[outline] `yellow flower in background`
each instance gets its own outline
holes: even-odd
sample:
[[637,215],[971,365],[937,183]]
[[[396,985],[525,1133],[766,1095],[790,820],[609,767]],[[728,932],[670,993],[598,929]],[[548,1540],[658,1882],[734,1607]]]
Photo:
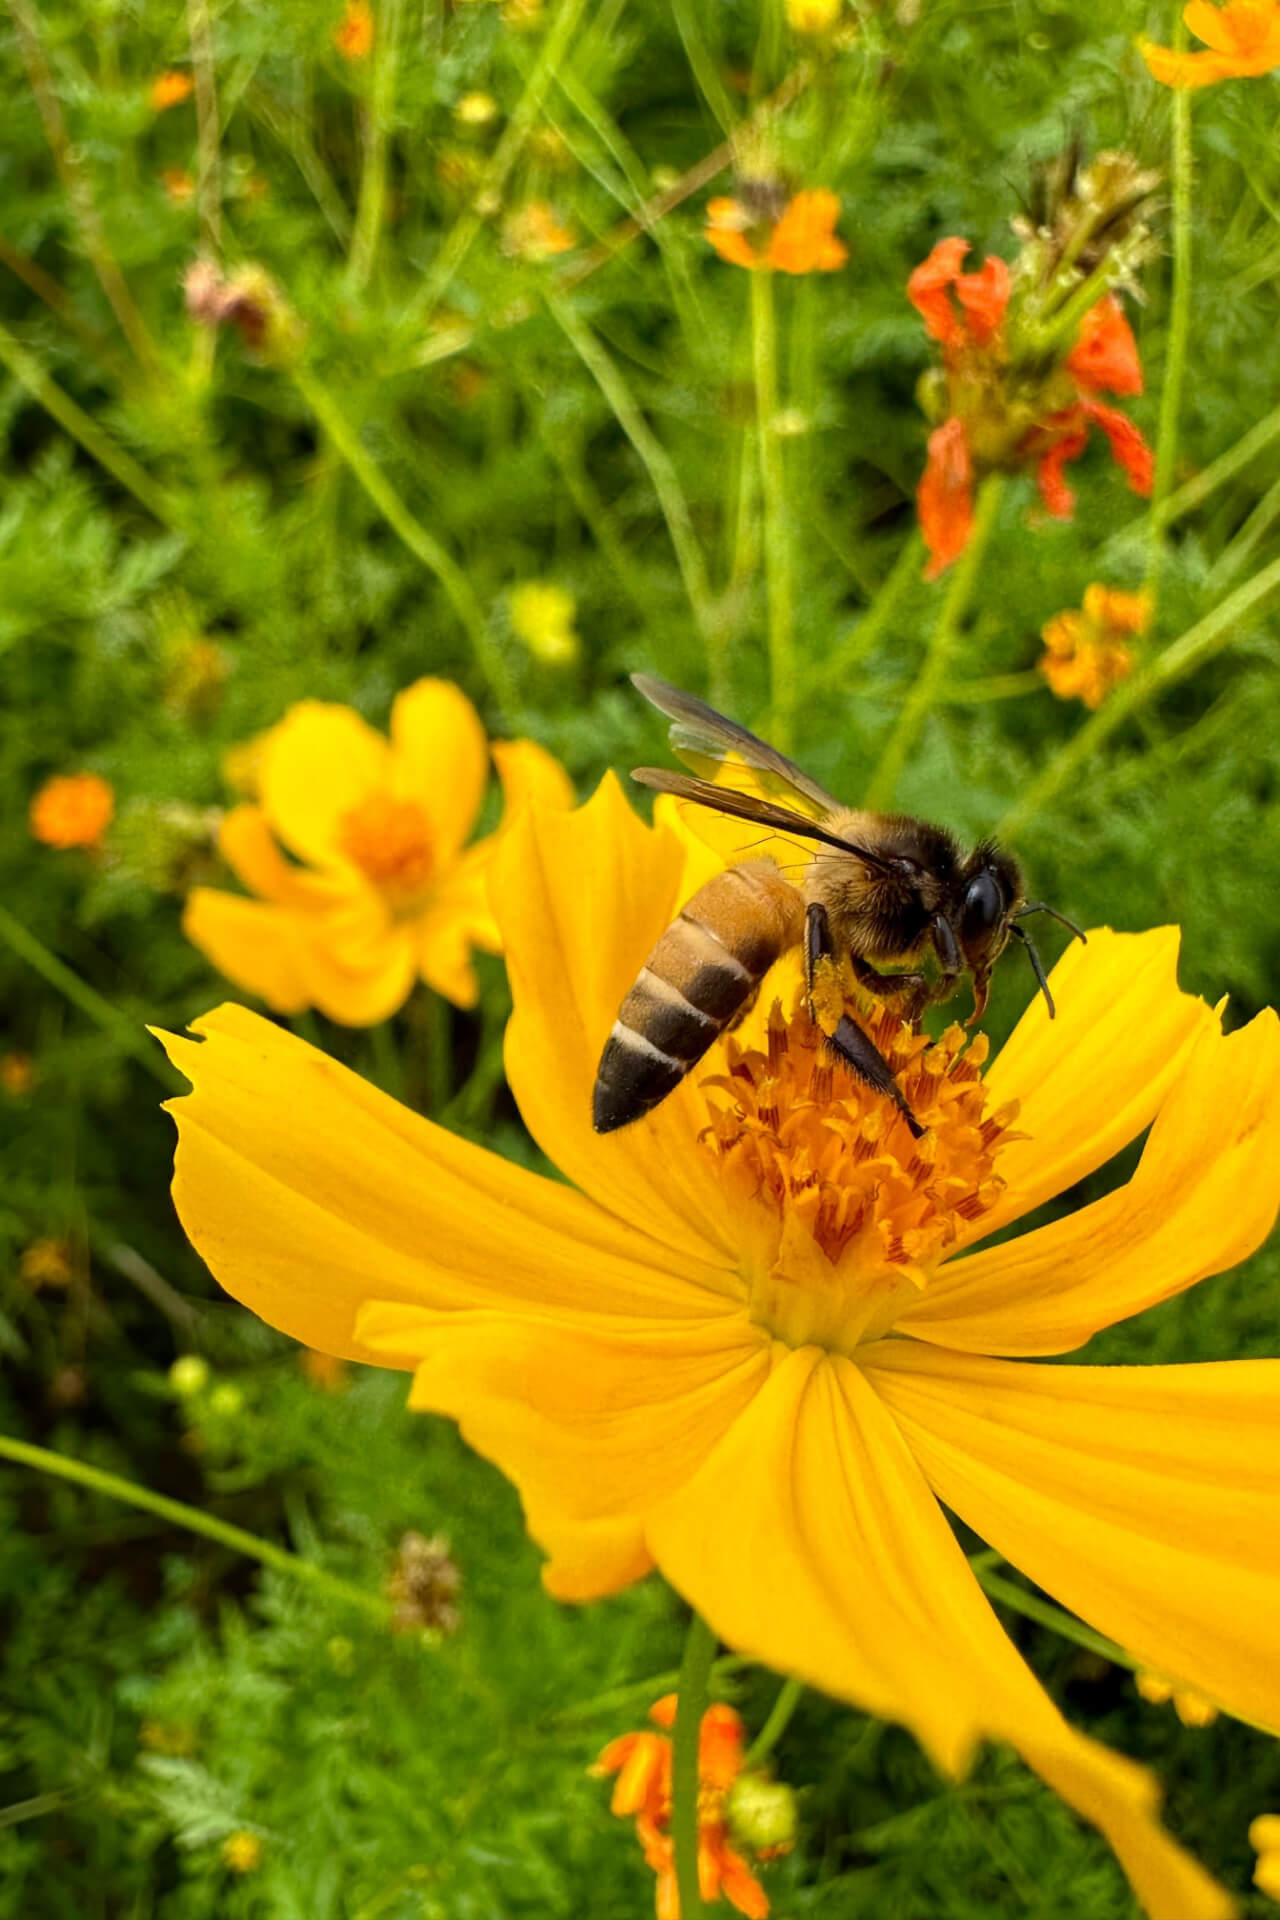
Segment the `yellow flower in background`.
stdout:
[[169,199],[176,205],[186,205],[194,199],[196,188],[196,181],[188,169],[181,167],[171,167],[160,170],[160,180]]
[[48,1287],[59,1291],[69,1287],[76,1276],[77,1266],[74,1250],[68,1240],[50,1236],[31,1243],[23,1251],[19,1260],[19,1275],[34,1291]]
[[1280,4],[1275,0],[1230,0],[1223,6],[1212,5],[1210,0],[1189,0],[1182,17],[1190,33],[1204,42],[1209,51],[1181,52],[1161,47],[1143,39],[1137,44],[1154,79],[1177,90],[1196,89],[1228,78],[1261,76],[1280,66]]
[[38,1082],[38,1070],[30,1055],[17,1051],[11,1051],[0,1057],[0,1088],[11,1097],[17,1099],[25,1098],[33,1092]]
[[508,596],[508,607],[512,630],[525,645],[532,656],[543,665],[560,666],[570,664],[578,658],[581,643],[574,626],[576,603],[573,593],[549,581],[528,581],[512,589]]
[[333,33],[333,44],[343,59],[354,62],[365,59],[372,49],[374,38],[374,16],[368,0],[347,0],[343,17]]
[[1280,1901],[1280,1814],[1267,1813],[1256,1817],[1249,1826],[1248,1835],[1250,1844],[1258,1856],[1253,1876],[1255,1885],[1272,1900]]
[[[488,782],[489,750],[481,721],[464,693],[448,682],[426,678],[396,696],[388,740],[347,707],[304,701],[249,746],[253,800],[227,813],[218,836],[224,856],[253,899],[199,886],[189,895],[183,930],[223,974],[282,1014],[316,1008],[344,1025],[373,1025],[395,1013],[419,978],[456,1005],[472,1006],[478,996],[470,949],[499,950],[499,935],[485,892],[485,873],[502,832],[467,848]],[[510,818],[532,795],[553,806],[572,804],[571,788],[558,762],[531,741],[493,744]]]
[[1172,1702],[1178,1717],[1183,1725],[1194,1728],[1211,1725],[1218,1718],[1218,1709],[1210,1699],[1192,1689],[1182,1688],[1164,1676],[1143,1669],[1135,1676],[1135,1684],[1140,1697],[1154,1705],[1164,1705]]
[[794,32],[805,34],[820,34],[830,31],[838,22],[842,14],[843,0],[785,0],[785,14],[788,24]]
[[491,94],[483,91],[470,91],[460,97],[453,110],[455,119],[465,126],[480,127],[490,124],[499,115],[498,103]]
[[149,104],[154,112],[160,113],[186,101],[194,91],[193,77],[185,71],[171,69],[161,73],[153,80],[149,93]]
[[1097,710],[1113,686],[1131,675],[1135,658],[1129,640],[1145,633],[1151,621],[1152,601],[1147,591],[1128,592],[1093,583],[1086,590],[1081,608],[1062,611],[1044,625],[1041,635],[1047,649],[1037,665],[1055,695],[1061,699],[1078,698],[1092,710]]
[[60,849],[99,847],[115,811],[114,791],[109,782],[93,772],[51,777],[32,798],[28,814],[30,831],[35,839],[43,844]]
[[576,247],[577,242],[574,233],[560,221],[551,205],[547,201],[533,200],[515,209],[505,219],[502,229],[502,249],[509,255],[537,265]]
[[[1280,1025],[1270,1012],[1226,1037],[1213,1010],[1176,986],[1177,932],[1093,933],[1054,969],[1055,1023],[1038,997],[984,1076],[984,1042],[928,1042],[881,1011],[872,1032],[929,1133],[916,1143],[896,1113],[833,1063],[805,1013],[798,964],[782,963],[744,1023],[648,1117],[607,1137],[593,1132],[590,1099],[599,1055],[639,963],[692,890],[720,864],[660,801],[654,829],[640,823],[611,779],[577,812],[528,807],[493,856],[490,889],[515,999],[506,1045],[507,1076],[531,1135],[572,1185],[545,1178],[431,1125],[282,1029],[229,1005],[164,1044],[195,1090],[173,1104],[180,1134],[173,1195],[183,1226],[223,1287],[278,1329],[335,1355],[413,1371],[410,1405],[456,1418],[469,1442],[516,1481],[552,1594],[576,1602],[611,1594],[657,1567],[731,1648],[913,1730],[942,1769],[960,1774],[983,1739],[1005,1740],[1108,1839],[1155,1920],[1219,1920],[1232,1903],[1159,1826],[1151,1776],[1069,1727],[1003,1633],[943,1512],[943,1504],[1036,1583],[1146,1664],[1262,1725],[1280,1724],[1280,1360],[1142,1368],[1038,1363],[1246,1258],[1274,1222],[1280,1154]],[[1140,1163],[1126,1184],[1063,1218],[992,1245],[997,1231],[1067,1191],[1150,1127]]]
[[263,1856],[263,1845],[259,1835],[247,1830],[240,1830],[227,1835],[221,1850],[224,1864],[234,1873],[247,1874],[257,1870],[261,1864]]

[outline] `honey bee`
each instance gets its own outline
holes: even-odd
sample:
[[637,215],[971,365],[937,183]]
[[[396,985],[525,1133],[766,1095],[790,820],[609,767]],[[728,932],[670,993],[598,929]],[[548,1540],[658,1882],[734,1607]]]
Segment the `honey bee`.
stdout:
[[[720,1035],[747,1013],[769,968],[788,950],[801,946],[811,1014],[820,962],[847,958],[857,982],[880,997],[900,999],[904,1019],[916,1025],[929,1005],[948,999],[966,970],[972,978],[974,1024],[986,1008],[991,970],[1012,936],[1024,946],[1052,1019],[1055,1009],[1041,959],[1021,919],[1046,911],[1083,941],[1081,929],[1041,901],[1026,901],[1022,872],[1014,857],[986,840],[966,854],[950,831],[912,817],[845,807],[789,760],[740,726],[653,675],[635,674],[632,682],[649,702],[673,721],[669,741],[696,777],[654,768],[635,768],[632,778],[646,786],[814,845],[798,885],[791,882],[771,856],[747,860],[719,873],[694,893],[648,955],[605,1043],[594,1088],[593,1122],[602,1135],[632,1123],[668,1096]],[[830,1046],[855,1074],[892,1102],[915,1137],[923,1132],[872,1038],[844,1011],[827,1037]],[[933,974],[919,964],[933,954]]]

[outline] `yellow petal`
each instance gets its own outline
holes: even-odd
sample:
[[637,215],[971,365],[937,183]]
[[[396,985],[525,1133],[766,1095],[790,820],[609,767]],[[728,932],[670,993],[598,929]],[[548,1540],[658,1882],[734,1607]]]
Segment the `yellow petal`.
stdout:
[[183,933],[227,979],[243,990],[257,996],[277,1013],[291,1014],[303,1011],[310,1003],[300,960],[302,941],[297,915],[288,909],[199,886],[189,894],[182,918]]
[[247,804],[230,809],[224,816],[219,829],[219,849],[239,880],[253,893],[274,904],[310,910],[324,904],[332,895],[331,883],[290,863],[283,855],[259,806]]
[[862,1373],[851,1361],[809,1348],[789,1354],[690,1482],[647,1520],[646,1536],[657,1565],[731,1647],[882,1716],[907,1722],[947,1770],[959,1771],[980,1738],[1008,1739],[1069,1802],[1104,1830],[1155,1920],[1218,1920],[1232,1911],[1230,1902],[1153,1821],[1155,1790],[1147,1774],[1068,1728],[1000,1628],[901,1434]]
[[490,869],[490,897],[502,934],[515,1007],[505,1043],[508,1078],[526,1123],[545,1153],[574,1183],[624,1219],[640,1220],[659,1240],[726,1265],[726,1288],[741,1291],[724,1194],[709,1155],[694,1147],[696,1132],[706,1121],[687,1080],[648,1117],[604,1138],[591,1128],[592,1094],[600,1054],[623,999],[652,947],[678,911],[682,856],[671,835],[642,825],[610,775],[587,805],[570,812],[528,808],[501,838]]
[[225,1289],[267,1321],[310,1346],[350,1358],[375,1358],[352,1331],[361,1306],[372,1300],[443,1309],[533,1302],[543,1312],[705,1317],[718,1303],[696,1263],[674,1256],[559,1183],[538,1177],[433,1126],[302,1041],[241,1008],[227,1004],[195,1023],[204,1043],[162,1034],[169,1056],[195,1089],[171,1106],[180,1132],[173,1197],[188,1236]]
[[499,772],[504,796],[503,828],[510,825],[523,807],[530,804],[565,809],[573,808],[575,797],[572,784],[560,762],[544,748],[529,739],[507,742],[492,742],[491,751]]
[[269,735],[264,747],[260,779],[261,803],[270,824],[294,854],[319,866],[345,865],[339,844],[340,820],[373,790],[390,785],[392,762],[389,744],[348,707],[307,701],[295,706]]
[[1098,1331],[1239,1262],[1252,1253],[1271,1229],[1280,1197],[1280,1023],[1269,1011],[1230,1037],[1208,1031],[1196,1043],[1183,1073],[1157,1116],[1137,1171],[1126,1186],[1044,1228],[946,1265],[932,1278],[926,1292],[899,1317],[898,1329],[934,1342],[984,1354],[1048,1355],[1076,1349]]
[[1236,75],[1241,70],[1234,59],[1211,52],[1179,52],[1140,40],[1139,50],[1153,77],[1160,83],[1179,90],[1197,89]]
[[868,1375],[898,1421],[939,1498],[1033,1580],[1153,1669],[1204,1694],[1229,1711],[1280,1732],[1280,1360],[1242,1361],[1188,1366],[1088,1368],[984,1359],[894,1339],[868,1350]]
[[417,973],[416,950],[412,929],[402,924],[378,929],[376,937],[370,929],[358,930],[349,923],[345,926],[336,918],[330,921],[310,921],[306,927],[310,936],[300,950],[300,968],[309,1004],[340,1024],[355,1027],[378,1025],[397,1011],[411,993]]
[[737,1312],[706,1321],[615,1318],[600,1330],[582,1331],[557,1322],[492,1313],[411,1316],[373,1308],[360,1320],[360,1338],[402,1364],[406,1353],[419,1359],[410,1405],[456,1417],[468,1442],[502,1469],[520,1490],[530,1532],[551,1556],[543,1574],[550,1591],[563,1599],[594,1599],[636,1578],[650,1567],[639,1515],[686,1481],[769,1375],[769,1339]]
[[1216,52],[1229,55],[1237,50],[1237,34],[1233,32],[1230,6],[1224,7],[1209,0],[1188,0],[1182,16],[1189,33]]
[[479,812],[488,778],[488,749],[484,727],[472,703],[456,684],[426,677],[398,694],[393,704],[390,725],[394,770],[394,789],[399,797],[421,803],[431,822],[438,866],[443,868],[464,844]]
[[1106,928],[1090,930],[1087,947],[1074,942],[1052,972],[1057,1018],[1049,1021],[1042,997],[1037,995],[986,1075],[989,1111],[1012,1098],[1021,1102],[1017,1128],[1030,1137],[1006,1146],[998,1168],[1009,1187],[969,1236],[977,1240],[1051,1198],[1109,1159],[1148,1125],[1183,1068],[1185,1051],[1202,1033],[1217,1029],[1218,1019],[1205,1003],[1177,989],[1178,928],[1164,928],[1141,934],[1115,933]]

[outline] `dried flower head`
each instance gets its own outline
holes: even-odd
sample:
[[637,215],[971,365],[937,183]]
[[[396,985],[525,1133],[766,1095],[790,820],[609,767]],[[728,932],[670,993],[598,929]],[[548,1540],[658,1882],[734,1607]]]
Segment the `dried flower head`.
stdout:
[[109,782],[90,771],[52,777],[36,793],[29,806],[29,825],[32,836],[42,844],[61,849],[99,847],[115,811],[114,790]]
[[203,258],[192,264],[184,278],[184,300],[189,317],[212,328],[228,323],[237,329],[245,346],[261,359],[277,362],[294,358],[301,345],[303,327],[280,289],[264,268],[251,262],[225,278],[213,262]]
[[457,1602],[462,1583],[460,1570],[450,1555],[447,1541],[440,1534],[428,1538],[413,1530],[403,1534],[385,1589],[393,1607],[392,1630],[398,1632],[424,1632],[436,1635],[450,1635],[458,1629],[461,1617]]

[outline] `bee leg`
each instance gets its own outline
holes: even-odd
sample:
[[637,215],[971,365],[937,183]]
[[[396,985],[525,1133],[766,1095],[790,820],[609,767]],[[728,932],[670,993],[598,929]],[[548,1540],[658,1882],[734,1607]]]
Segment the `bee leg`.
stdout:
[[844,1013],[828,1043],[845,1064],[861,1079],[892,1102],[914,1138],[920,1138],[926,1130],[917,1121],[894,1078],[888,1064],[872,1040],[848,1015]]
[[922,972],[915,970],[890,973],[881,972],[860,956],[851,953],[849,957],[852,970],[858,982],[880,998],[890,998],[900,994],[911,994],[915,999],[923,992],[931,991],[927,977]]
[[812,902],[806,908],[803,938],[803,957],[807,1010],[815,1025],[819,1024],[815,1002],[815,988],[818,963],[822,958],[834,959],[834,943],[826,910],[820,903]]

